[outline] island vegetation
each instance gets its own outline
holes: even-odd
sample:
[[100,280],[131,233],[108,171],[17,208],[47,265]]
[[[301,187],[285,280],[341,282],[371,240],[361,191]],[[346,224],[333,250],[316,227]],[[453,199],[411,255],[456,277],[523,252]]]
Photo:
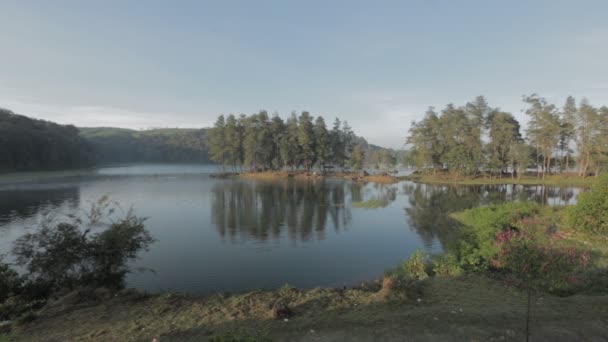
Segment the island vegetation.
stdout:
[[564,178],[576,176],[584,178],[590,175],[598,176],[608,163],[608,107],[595,108],[584,98],[577,107],[574,97],[568,97],[561,108],[534,94],[523,98],[528,107],[525,112],[529,119],[524,138],[521,125],[512,114],[489,106],[484,97],[480,96],[473,101],[459,107],[449,103],[440,113],[430,107],[423,119],[412,123],[406,142],[410,147],[406,160],[419,171],[415,179],[425,182],[438,182],[488,183],[477,179],[500,179],[493,182],[538,182],[525,175],[529,168],[534,168],[533,177],[548,181],[549,175],[562,175],[562,183]]

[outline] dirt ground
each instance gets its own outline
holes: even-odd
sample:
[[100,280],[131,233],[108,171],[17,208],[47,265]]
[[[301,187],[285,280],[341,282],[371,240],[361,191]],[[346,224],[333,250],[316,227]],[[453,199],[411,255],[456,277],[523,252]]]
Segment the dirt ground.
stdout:
[[[236,295],[216,295],[205,297],[195,297],[175,294],[145,295],[132,290],[115,294],[99,289],[92,294],[73,293],[47,305],[33,322],[13,326],[11,335],[0,337],[0,341],[151,341],[155,338],[160,342],[184,341],[525,341],[525,293],[486,277],[469,275],[461,278],[433,278],[408,289],[380,290],[378,286],[345,290],[319,289],[303,291],[287,288],[275,291],[258,291]],[[533,300],[531,328],[531,341],[608,341],[608,295],[559,297],[538,293]],[[293,317],[277,319],[273,307],[282,302],[293,311]]]

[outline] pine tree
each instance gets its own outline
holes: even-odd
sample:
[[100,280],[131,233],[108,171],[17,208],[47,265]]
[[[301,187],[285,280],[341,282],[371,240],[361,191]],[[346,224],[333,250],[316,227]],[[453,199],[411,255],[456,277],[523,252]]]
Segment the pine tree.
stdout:
[[209,155],[211,160],[215,161],[220,164],[224,169],[225,163],[226,146],[225,133],[225,119],[223,115],[220,115],[216,121],[213,127],[210,132],[209,149]]
[[230,114],[227,118],[224,133],[226,144],[226,163],[232,167],[233,171],[235,171],[237,166],[242,164],[242,158],[241,154],[242,144],[242,140],[238,123],[234,115]]
[[284,165],[284,161],[282,157],[281,148],[284,139],[286,135],[286,129],[285,124],[278,114],[274,114],[271,121],[271,125],[270,129],[272,140],[272,167],[276,169],[280,168]]
[[298,142],[300,149],[300,159],[302,163],[306,170],[310,170],[312,166],[315,162],[315,148],[314,143],[315,141],[313,129],[312,118],[308,112],[303,111],[300,116],[298,121],[299,125],[298,130]]
[[325,165],[330,161],[331,153],[331,146],[329,133],[328,133],[325,122],[322,116],[316,117],[315,124],[313,129],[315,140],[315,152],[316,160],[322,170],[324,170]]
[[526,110],[526,114],[530,116],[529,126],[526,132],[528,138],[533,146],[536,146],[538,153],[543,157],[542,170],[542,177],[544,178],[547,172],[551,172],[551,161],[555,150],[558,144],[560,136],[560,123],[559,116],[554,105],[549,103],[544,99],[534,94],[524,98],[524,102],[528,103],[530,107]]
[[345,166],[346,161],[352,159],[352,154],[354,147],[354,133],[349,125],[347,121],[344,121],[342,126],[341,137],[343,152],[343,157],[341,167]]
[[343,142],[341,127],[342,125],[340,119],[336,118],[332,129],[330,133],[331,155],[331,162],[335,165],[333,166],[338,166],[343,167],[345,158],[344,151],[345,150]]

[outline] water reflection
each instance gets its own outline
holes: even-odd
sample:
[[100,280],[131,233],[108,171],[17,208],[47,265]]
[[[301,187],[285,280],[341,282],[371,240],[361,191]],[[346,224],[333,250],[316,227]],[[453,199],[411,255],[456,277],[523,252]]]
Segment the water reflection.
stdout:
[[4,190],[0,190],[0,224],[23,219],[31,217],[60,208],[64,209],[69,208],[73,209],[78,207],[80,203],[79,187],[75,186],[66,186],[68,187],[45,188],[27,188]]
[[212,198],[212,220],[222,239],[227,238],[232,241],[254,238],[258,240],[279,239],[284,229],[292,242],[309,240],[313,238],[320,240],[324,239],[324,233],[329,220],[330,226],[336,231],[342,230],[351,221],[351,212],[346,203],[350,193],[361,192],[358,188],[354,191],[346,186],[344,182],[336,182],[329,180],[307,181],[290,180],[279,182],[262,182],[230,181],[220,182],[214,185],[211,192]]
[[554,205],[564,205],[573,204],[580,190],[576,188],[565,188],[542,186],[502,185],[462,186],[434,185],[403,183],[402,188],[403,193],[407,195],[408,205],[405,209],[406,216],[410,229],[418,234],[429,250],[439,242],[443,250],[455,237],[455,223],[448,214],[479,206],[497,204],[513,201],[535,201],[543,204]]

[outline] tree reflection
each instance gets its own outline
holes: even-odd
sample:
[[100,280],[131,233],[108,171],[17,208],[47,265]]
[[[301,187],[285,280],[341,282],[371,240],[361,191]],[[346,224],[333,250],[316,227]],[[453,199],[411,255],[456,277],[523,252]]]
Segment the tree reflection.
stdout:
[[424,184],[404,183],[402,189],[407,196],[409,206],[404,209],[411,229],[419,235],[427,247],[432,246],[434,241],[439,241],[443,249],[447,248],[449,243],[456,238],[456,222],[450,218],[449,214],[478,206],[497,204],[512,201],[536,201],[543,204],[556,205],[571,204],[578,193],[578,189],[541,186],[499,185],[466,186],[429,185]]
[[66,205],[72,209],[77,207],[80,201],[80,193],[78,187],[74,186],[66,187],[43,189],[37,188],[29,189],[0,190],[0,223],[8,222],[15,218],[20,219],[33,216],[37,214],[56,209]]
[[351,213],[345,204],[347,193],[344,182],[319,180],[289,180],[277,182],[253,181],[234,181],[228,180],[216,184],[212,189],[212,219],[221,237],[234,241],[238,238],[246,239],[253,238],[258,240],[277,239],[284,233],[294,242],[314,239],[324,239],[325,230],[330,219],[332,228],[339,232],[351,220]]

